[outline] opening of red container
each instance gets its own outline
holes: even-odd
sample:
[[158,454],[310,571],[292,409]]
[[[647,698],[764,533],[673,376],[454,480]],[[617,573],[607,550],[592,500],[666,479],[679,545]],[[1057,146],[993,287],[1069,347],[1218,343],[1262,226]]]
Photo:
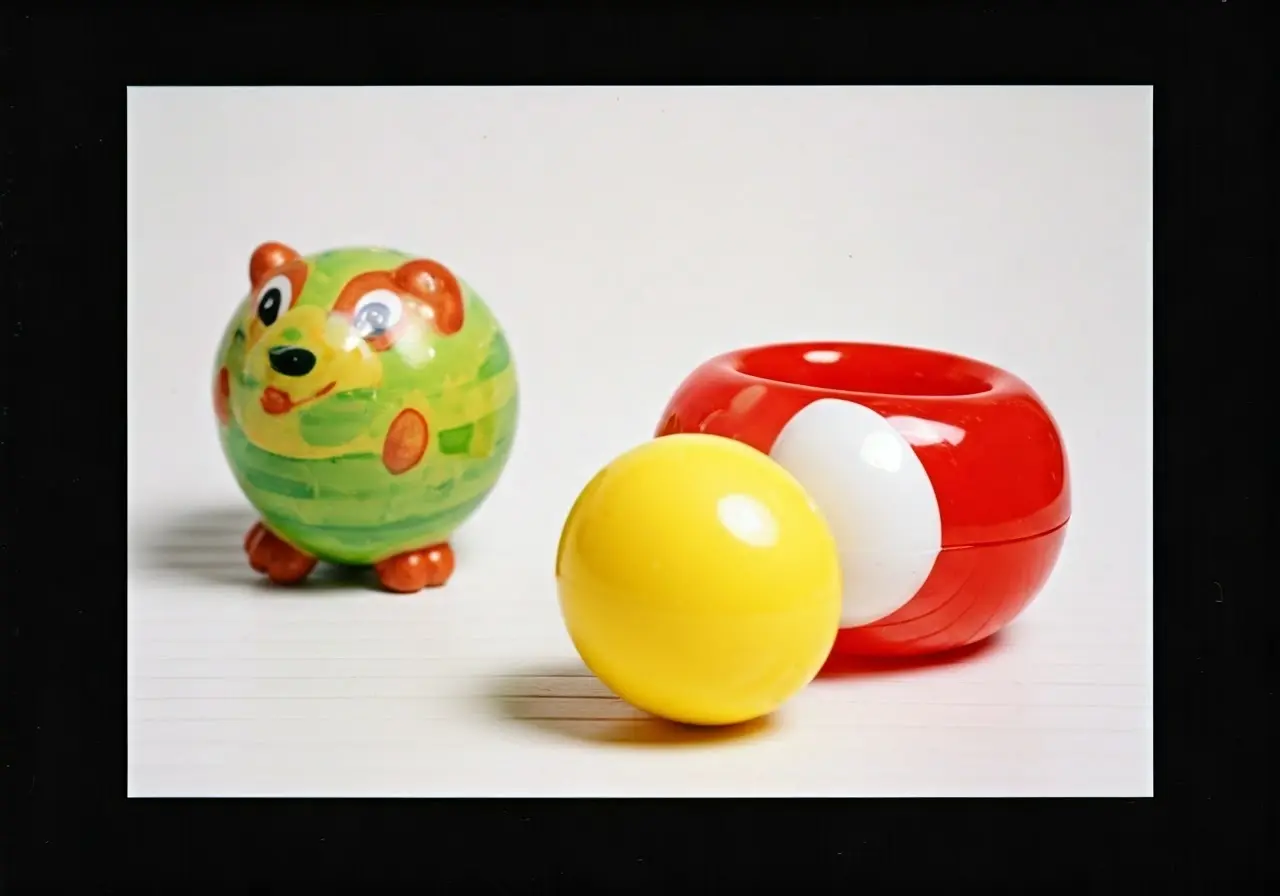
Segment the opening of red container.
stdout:
[[993,390],[992,371],[981,363],[949,354],[909,347],[853,343],[793,343],[750,349],[737,356],[734,366],[739,372],[757,378],[817,389],[882,395],[956,397],[981,394]]

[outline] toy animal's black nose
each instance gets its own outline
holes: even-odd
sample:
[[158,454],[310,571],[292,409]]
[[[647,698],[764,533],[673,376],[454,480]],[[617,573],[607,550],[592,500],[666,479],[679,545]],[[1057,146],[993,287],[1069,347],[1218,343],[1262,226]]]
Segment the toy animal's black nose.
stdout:
[[278,346],[270,349],[268,353],[270,367],[279,374],[292,377],[301,377],[312,371],[316,364],[316,358],[314,354],[306,349],[289,346]]

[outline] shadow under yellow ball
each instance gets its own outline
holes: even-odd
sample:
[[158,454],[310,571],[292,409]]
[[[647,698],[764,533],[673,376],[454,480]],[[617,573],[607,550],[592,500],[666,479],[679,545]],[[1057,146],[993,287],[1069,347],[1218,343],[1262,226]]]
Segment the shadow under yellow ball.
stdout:
[[586,665],[616,694],[639,708],[672,721],[702,725],[735,725],[770,713],[815,677],[835,641],[841,612],[841,582],[837,548],[826,523],[800,484],[771,458],[737,441],[706,435],[681,434],[656,439],[621,455],[593,478],[574,503],[562,531],[556,564],[560,604],[570,636]]

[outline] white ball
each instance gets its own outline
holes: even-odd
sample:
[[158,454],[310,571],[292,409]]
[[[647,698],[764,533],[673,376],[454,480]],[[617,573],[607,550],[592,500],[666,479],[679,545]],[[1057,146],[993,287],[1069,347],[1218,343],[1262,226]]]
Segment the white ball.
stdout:
[[839,548],[844,583],[842,628],[865,625],[888,616],[910,601],[927,579],[941,547],[942,526],[936,493],[925,469],[910,444],[882,415],[849,399],[820,399],[806,406],[787,423],[769,453],[804,486],[828,522]]

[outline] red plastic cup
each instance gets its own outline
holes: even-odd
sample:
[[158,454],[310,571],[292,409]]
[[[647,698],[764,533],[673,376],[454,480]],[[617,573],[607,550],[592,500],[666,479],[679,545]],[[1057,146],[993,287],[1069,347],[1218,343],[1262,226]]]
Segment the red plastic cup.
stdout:
[[1043,588],[1060,554],[1070,513],[1069,473],[1062,438],[1049,411],[1031,387],[1011,373],[973,359],[920,348],[861,343],[815,342],[760,346],[723,354],[702,364],[681,384],[666,408],[656,436],[696,431],[737,439],[769,454],[802,482],[830,524],[840,546],[845,587],[842,626],[832,655],[910,656],[941,652],[980,642],[1010,623]]

